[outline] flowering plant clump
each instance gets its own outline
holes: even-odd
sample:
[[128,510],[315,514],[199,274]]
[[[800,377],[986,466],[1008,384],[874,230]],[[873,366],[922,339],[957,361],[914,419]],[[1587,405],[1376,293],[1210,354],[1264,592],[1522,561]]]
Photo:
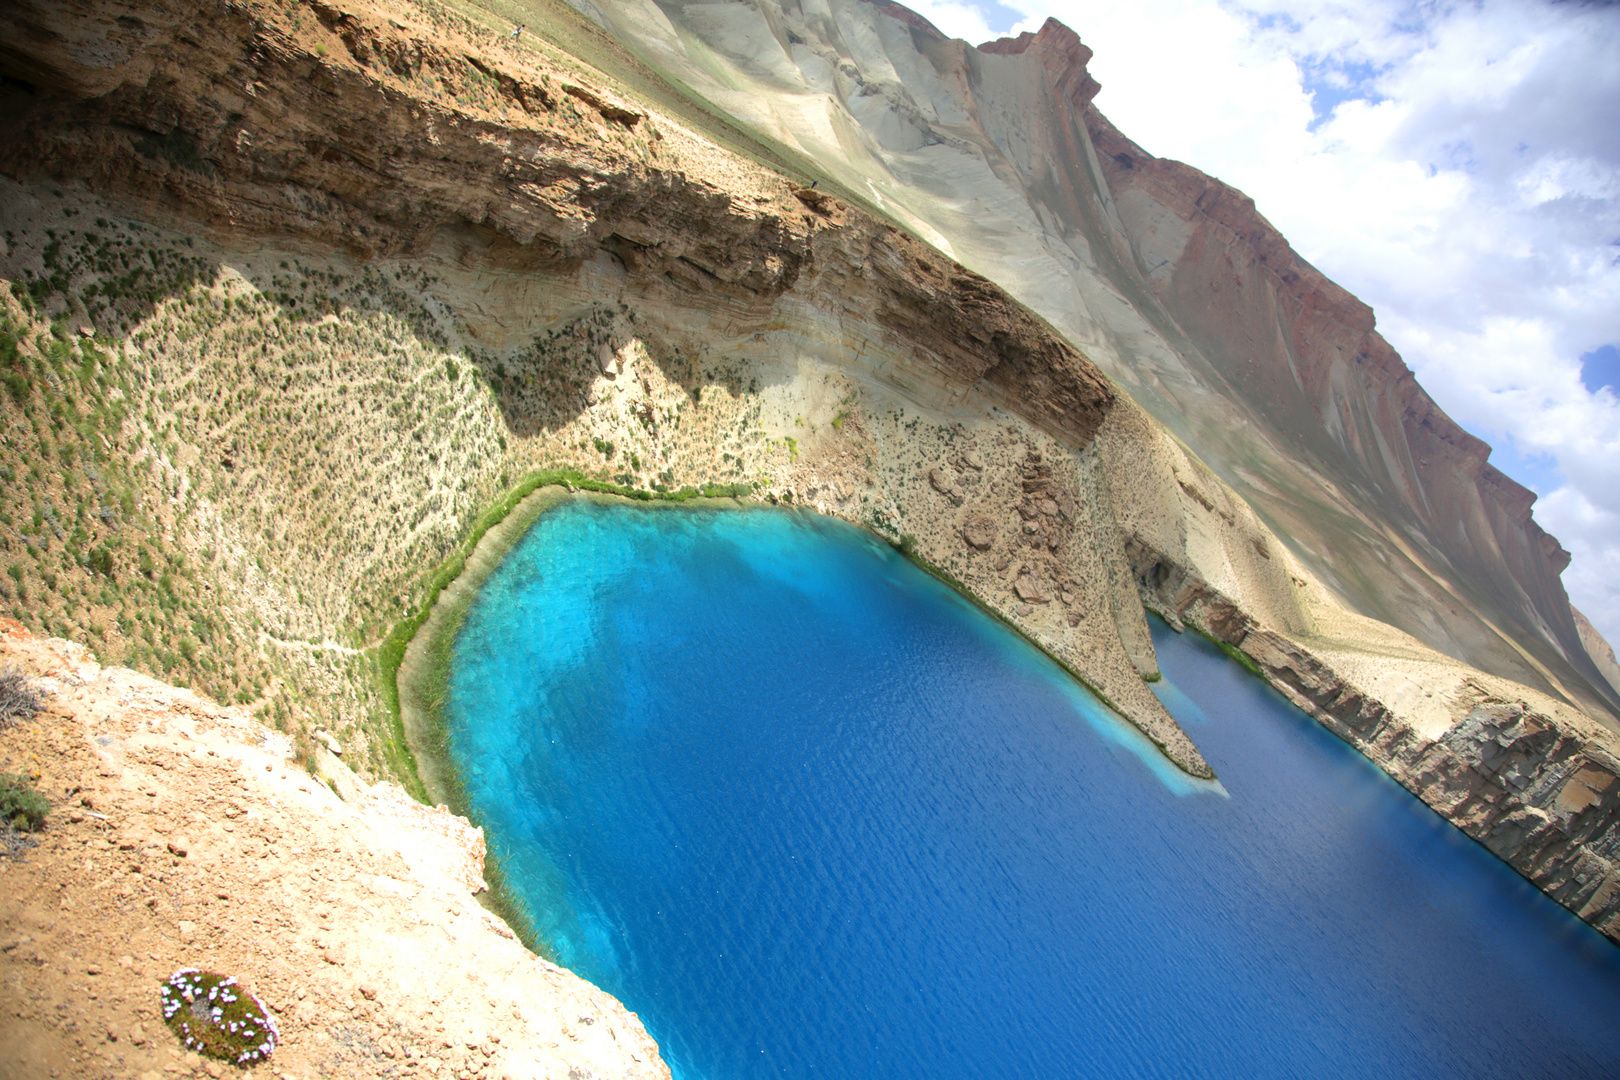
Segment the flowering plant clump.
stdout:
[[164,1020],[188,1050],[239,1065],[249,1065],[268,1059],[279,1037],[279,1029],[269,1011],[256,995],[240,987],[234,977],[192,969],[184,969],[177,972],[162,984],[160,994]]

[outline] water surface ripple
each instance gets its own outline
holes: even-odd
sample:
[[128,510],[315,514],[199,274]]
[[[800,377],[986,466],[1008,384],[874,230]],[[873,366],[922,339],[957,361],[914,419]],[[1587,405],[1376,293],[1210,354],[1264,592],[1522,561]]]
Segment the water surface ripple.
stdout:
[[682,1080],[792,1078],[1317,1077],[1620,1077],[1620,952],[1440,819],[1352,751],[1206,645],[1154,627],[1166,680],[1156,688],[1222,777],[1218,786],[1190,782],[1037,651],[864,533],[825,518],[783,512],[656,509],[575,501],[545,514],[490,578],[455,645],[450,697],[452,758],[510,884],[561,960],[638,1011]]

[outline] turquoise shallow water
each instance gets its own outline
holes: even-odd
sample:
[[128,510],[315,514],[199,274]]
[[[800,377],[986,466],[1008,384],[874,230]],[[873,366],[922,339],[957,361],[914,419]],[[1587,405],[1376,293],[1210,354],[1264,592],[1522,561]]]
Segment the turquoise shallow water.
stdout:
[[1154,628],[1167,680],[1155,687],[1222,776],[1220,787],[1185,780],[1130,729],[1014,634],[862,532],[824,518],[776,511],[677,510],[574,502],[545,514],[490,578],[456,644],[451,687],[452,756],[508,881],[563,961],[637,1010],[684,1080],[760,1077],[1620,1077],[1620,951],[1548,900],[1271,691],[1201,642]]

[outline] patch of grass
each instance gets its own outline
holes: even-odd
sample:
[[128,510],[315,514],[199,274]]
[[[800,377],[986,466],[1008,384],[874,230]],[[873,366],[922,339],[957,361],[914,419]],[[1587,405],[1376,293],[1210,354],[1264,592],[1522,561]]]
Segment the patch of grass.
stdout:
[[31,781],[24,776],[6,773],[0,775],[0,819],[10,823],[11,827],[19,831],[36,831],[42,827],[50,811],[49,801],[34,788]]
[[1265,673],[1253,659],[1237,647],[1216,638],[1198,627],[1192,627],[1195,633],[1204,638],[1250,673],[1264,681],[1270,682]]

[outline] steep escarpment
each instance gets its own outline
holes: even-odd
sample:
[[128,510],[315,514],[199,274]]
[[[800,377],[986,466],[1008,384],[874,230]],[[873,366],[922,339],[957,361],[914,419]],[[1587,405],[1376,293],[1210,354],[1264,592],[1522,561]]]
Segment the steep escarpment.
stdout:
[[1486,463],[1486,448],[1444,416],[1374,329],[1371,312],[1300,259],[1242,195],[1184,166],[1152,157],[1119,136],[1098,111],[1088,48],[1060,23],[975,48],[860,0],[833,0],[824,13],[764,0],[688,7],[633,0],[581,5],[639,55],[771,138],[798,149],[847,190],[864,192],[923,237],[1033,307],[1239,492],[1345,602],[1461,660],[1561,696],[1605,717],[1620,705],[1582,651],[1558,576],[1566,555],[1529,517],[1529,495]]
[[[1607,712],[1617,703],[1586,657],[1559,577],[1570,557],[1530,516],[1535,496],[1488,464],[1489,447],[1446,417],[1376,329],[1372,310],[1299,257],[1245,195],[1185,165],[1151,156],[1118,132],[1092,101],[1097,88],[1083,74],[1089,53],[1069,29],[1051,21],[1039,33],[996,44],[996,52],[1031,55],[1086,129],[1129,264],[1121,269],[1147,286],[1161,311],[1160,321],[1213,389],[1237,407],[1273,452],[1218,442],[1185,421],[1175,426],[1194,435],[1194,445],[1288,535],[1297,528],[1312,561],[1351,602],[1457,656]],[[1324,499],[1350,506],[1370,529],[1345,539],[1309,526],[1303,504]],[[1421,572],[1391,591],[1383,574],[1359,575],[1350,569],[1350,551],[1376,546],[1381,562],[1406,562]],[[1261,483],[1244,475],[1278,449],[1330,482],[1295,476],[1279,484],[1276,466],[1263,468]],[[1390,599],[1414,588],[1437,601],[1438,618]],[[1144,404],[1168,423],[1167,411],[1146,394]]]
[[791,186],[765,174],[743,176],[711,149],[567,71],[504,62],[495,43],[483,50],[381,17],[315,3],[313,23],[282,22],[251,6],[150,6],[135,18],[90,4],[19,7],[11,16],[10,50],[0,52],[13,76],[9,105],[19,120],[0,147],[0,168],[13,176],[70,176],[165,216],[183,214],[237,235],[329,244],[362,259],[420,253],[445,235],[504,269],[565,271],[609,251],[643,287],[715,295],[763,311],[808,272],[863,280],[842,302],[936,364],[945,378],[969,385],[984,380],[1055,431],[1082,445],[1098,425],[1112,394],[1091,364],[992,284],[881,222],[815,191],[796,199]]
[[[1515,640],[1546,643],[1605,699],[1604,688],[1576,645],[1580,639],[1560,576],[1570,557],[1530,516],[1535,495],[1488,464],[1489,446],[1460,428],[1427,395],[1395,351],[1374,329],[1373,311],[1300,258],[1244,195],[1184,165],[1151,157],[1125,139],[1093,108],[1087,118],[1108,183],[1133,242],[1138,265],[1157,264],[1148,278],[1164,305],[1242,401],[1317,468],[1335,478],[1344,497],[1414,548],[1452,593],[1511,627]],[[1167,211],[1182,223],[1171,252],[1162,215]]]

